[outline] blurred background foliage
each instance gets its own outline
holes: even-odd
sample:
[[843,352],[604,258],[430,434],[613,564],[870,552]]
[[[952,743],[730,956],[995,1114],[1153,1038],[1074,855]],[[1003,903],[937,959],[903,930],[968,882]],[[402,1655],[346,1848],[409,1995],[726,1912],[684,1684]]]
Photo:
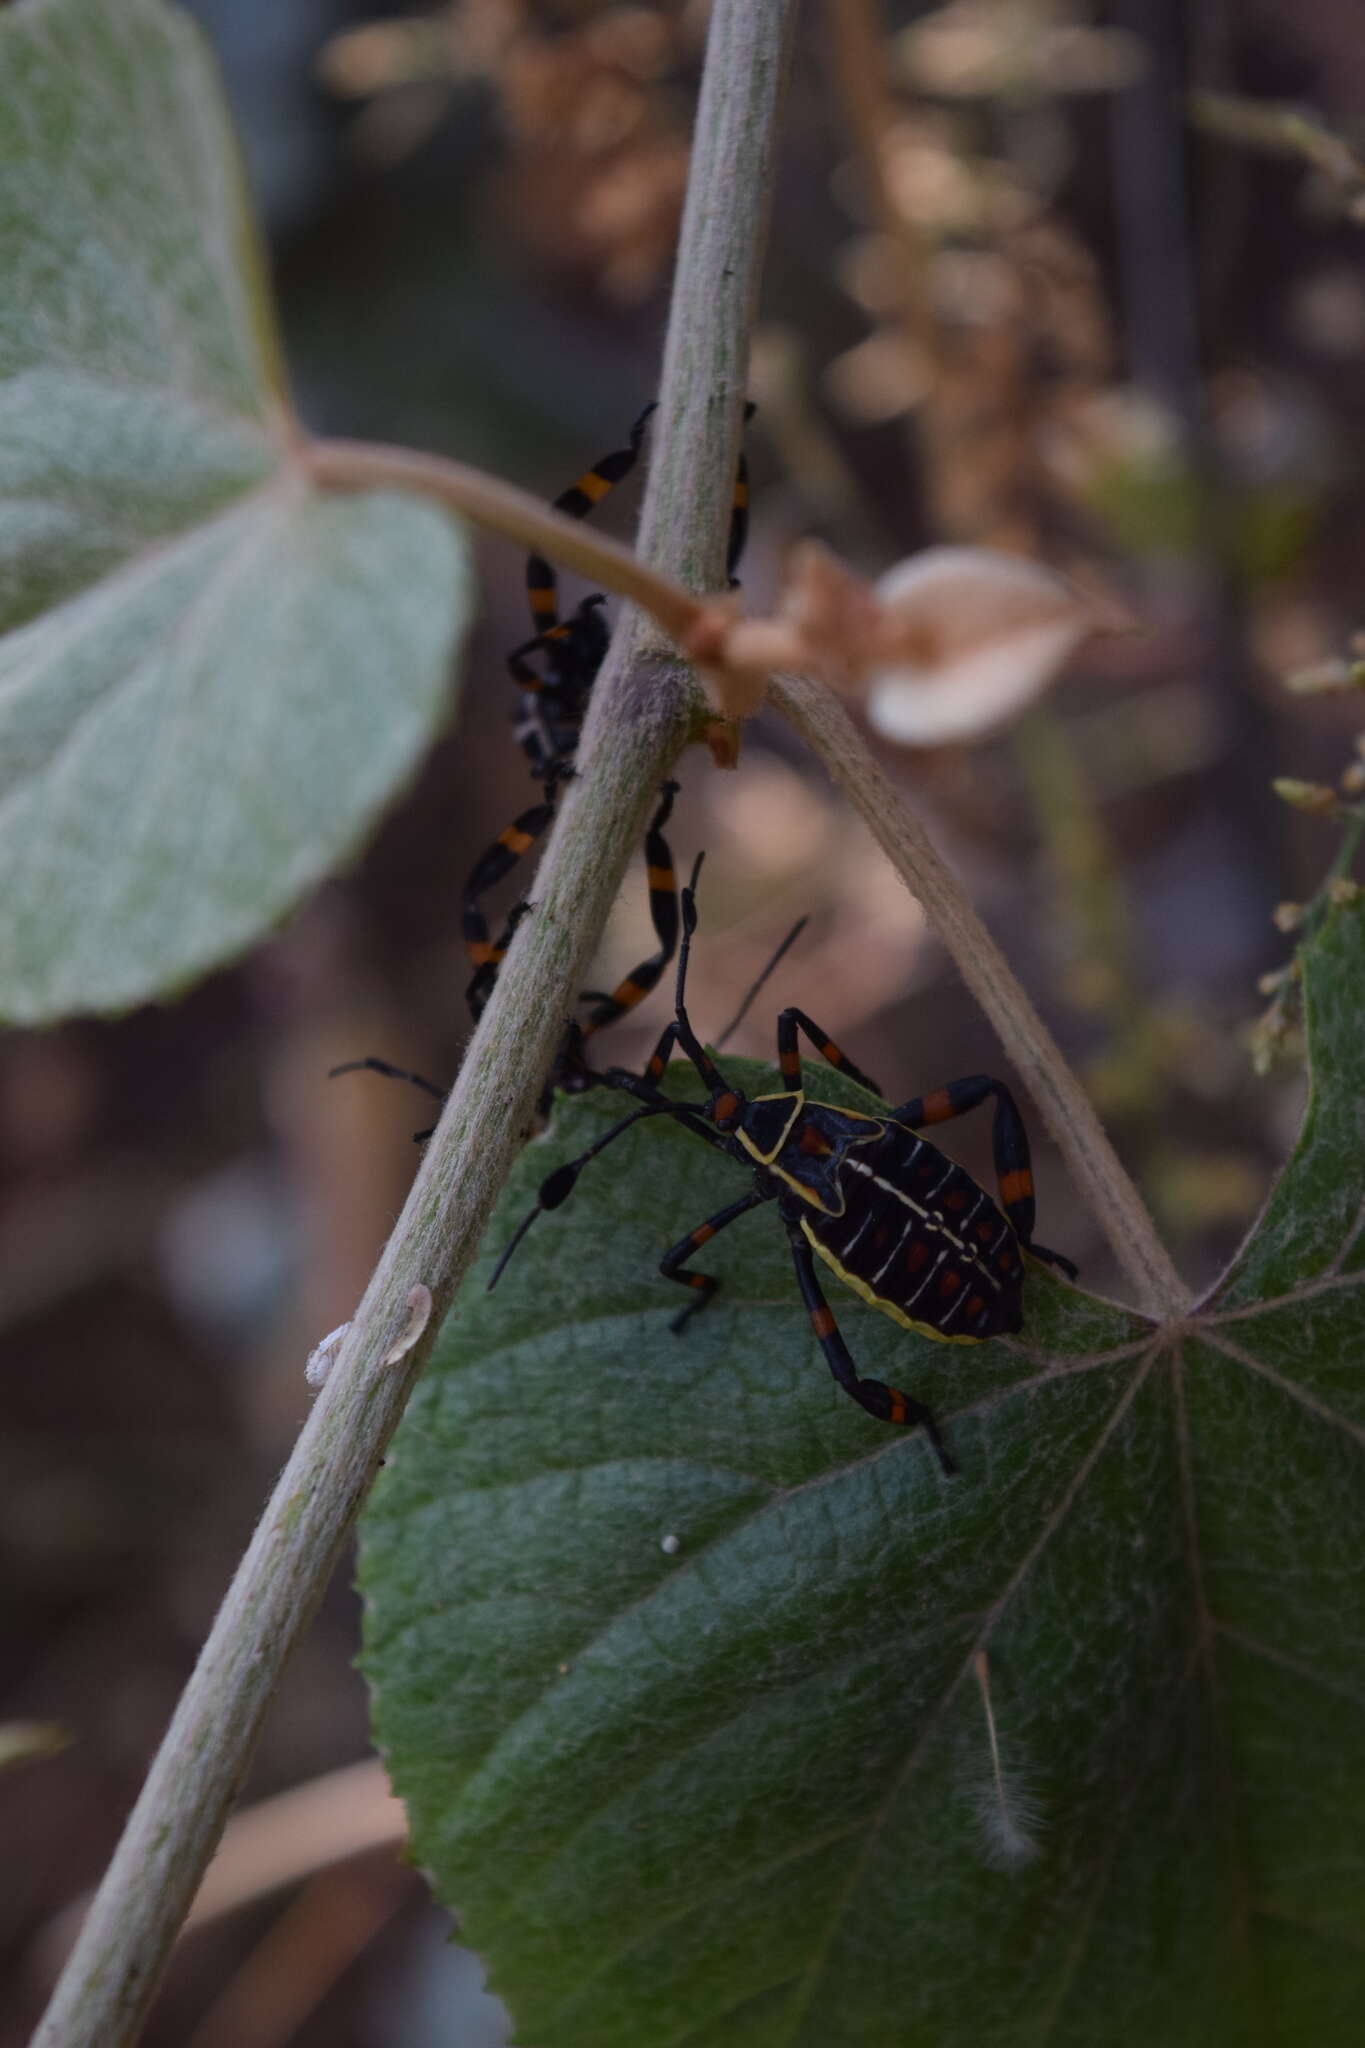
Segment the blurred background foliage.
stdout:
[[[810,0],[802,21],[752,383],[754,516],[743,582],[761,604],[791,540],[814,532],[870,574],[933,540],[1022,552],[1122,598],[1140,629],[1082,652],[1055,691],[1012,729],[967,749],[884,752],[1076,1063],[1191,1280],[1211,1281],[1257,1209],[1299,1115],[1291,945],[1343,843],[1338,796],[1358,799],[1365,429],[1365,170],[1359,148],[1365,53],[1351,1],[953,0],[945,7]],[[264,1494],[305,1410],[304,1354],[351,1310],[403,1195],[421,1104],[367,1075],[328,1085],[328,1067],[365,1051],[447,1078],[466,1038],[459,894],[474,857],[534,794],[510,734],[504,652],[528,633],[519,558],[482,542],[483,608],[461,713],[370,850],[252,958],[174,1005],[0,1045],[0,1320],[6,1351],[0,1497],[6,1600],[3,1718],[65,1728],[70,1744],[6,1774],[3,2048],[24,2039],[61,1934],[53,1919],[100,1870]],[[273,256],[300,411],[314,428],[449,450],[550,497],[612,446],[653,392],[707,11],[701,0],[455,0],[412,16],[367,0],[199,0],[236,109]],[[681,860],[709,852],[694,1012],[716,1032],[789,922],[812,920],[735,1046],[766,1052],[776,1007],[796,1000],[903,1095],[1003,1060],[913,905],[782,726],[760,719],[732,776],[689,753],[671,839]],[[367,2048],[500,2038],[415,1878],[385,1849],[256,1902],[186,1941],[147,2038],[154,2044]],[[339,1582],[270,1719],[249,1794],[262,1796],[359,1757],[366,1743],[353,1596]],[[1040,1222],[1098,1288],[1117,1283],[1102,1242],[1040,1133]],[[606,935],[603,986],[650,946],[639,875]],[[659,997],[613,1041],[632,1060],[659,1028]],[[986,1130],[963,1130],[958,1156],[988,1174]],[[635,492],[624,488],[602,516],[627,533]]]

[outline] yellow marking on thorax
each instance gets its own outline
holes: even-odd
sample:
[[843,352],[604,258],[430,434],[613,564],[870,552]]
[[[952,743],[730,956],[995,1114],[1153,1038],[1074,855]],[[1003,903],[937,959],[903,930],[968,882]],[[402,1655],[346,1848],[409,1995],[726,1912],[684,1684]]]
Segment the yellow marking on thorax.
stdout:
[[[777,1141],[769,1152],[761,1151],[748,1133],[742,1127],[734,1133],[746,1151],[757,1163],[770,1167],[778,1152],[786,1142],[793,1123],[804,1107],[804,1093],[800,1091],[782,1093],[751,1098],[754,1103],[791,1099],[792,1111]],[[780,1175],[785,1180],[788,1176]]]
[[816,1190],[796,1179],[779,1166],[769,1163],[768,1170],[804,1202],[807,1206],[817,1209],[821,1215],[833,1217],[841,1215],[842,1211],[831,1209]]

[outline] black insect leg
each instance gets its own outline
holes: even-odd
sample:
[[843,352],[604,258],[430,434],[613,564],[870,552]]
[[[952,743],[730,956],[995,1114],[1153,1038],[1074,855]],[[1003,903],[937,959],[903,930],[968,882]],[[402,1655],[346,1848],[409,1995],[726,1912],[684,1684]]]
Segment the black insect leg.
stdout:
[[544,833],[556,813],[553,799],[525,810],[479,858],[466,884],[463,896],[462,930],[465,947],[474,972],[465,995],[476,1023],[491,994],[516,921],[514,916],[496,945],[491,941],[489,927],[479,900],[501,881]]
[[[637,1076],[625,1068],[615,1067],[608,1070],[600,1077],[607,1083],[646,1101],[657,1101],[661,1099],[660,1086],[677,1038],[677,1023],[670,1023],[662,1033],[641,1074]],[[696,1115],[701,1116],[700,1105]]]
[[610,994],[600,1000],[582,1029],[584,1039],[628,1013],[655,988],[677,949],[679,921],[677,885],[672,857],[663,830],[669,819],[679,785],[670,781],[661,786],[660,803],[650,822],[645,841],[650,915],[659,949],[633,969]]
[[[509,675],[524,694],[515,732],[537,779],[545,781],[564,776],[570,768],[591,687],[605,657],[610,632],[601,611],[607,600],[604,593],[586,596],[570,617],[512,649],[505,659]],[[530,664],[533,654],[543,657],[545,675]]]
[[688,1259],[721,1230],[772,1197],[753,1191],[717,1212],[673,1246],[660,1262],[659,1270],[663,1276],[696,1291],[696,1298],[685,1306],[672,1320],[670,1327],[673,1333],[680,1333],[693,1316],[700,1312],[715,1294],[720,1283],[713,1276],[697,1271],[683,1271]]
[[919,1129],[964,1115],[993,1095],[996,1104],[991,1137],[1001,1206],[1022,1245],[1036,1257],[1061,1268],[1073,1280],[1079,1270],[1069,1258],[1033,1241],[1036,1208],[1030,1150],[1025,1125],[1008,1086],[984,1074],[963,1078],[892,1109],[893,1120]]
[[924,1404],[879,1381],[860,1377],[816,1277],[814,1254],[797,1221],[788,1219],[787,1227],[799,1286],[815,1334],[833,1375],[842,1389],[876,1419],[899,1425],[923,1426],[945,1475],[953,1475],[958,1469],[946,1450],[931,1411]]
[[[586,517],[603,498],[630,473],[638,459],[647,420],[656,407],[651,403],[632,426],[626,446],[611,452],[589,468],[554,500],[555,509],[571,517]],[[553,627],[558,619],[556,573],[547,558],[532,552],[527,562],[527,593],[532,618],[541,633]]]
[[[747,540],[750,496],[747,456],[742,444],[737,464],[726,553],[726,573],[732,589],[737,585],[736,571]],[[750,402],[745,407],[744,419],[746,426],[757,408]]]
[[410,1071],[401,1069],[372,1055],[342,1063],[329,1070],[328,1079],[347,1073],[365,1070],[373,1071],[387,1078],[409,1082],[439,1100],[444,1100],[447,1091],[425,1077]]
[[[677,1024],[670,1024],[663,1033],[641,1076],[619,1067],[608,1069],[593,1077],[602,1083],[616,1088],[647,1104],[669,1104],[681,1125],[716,1149],[731,1157],[737,1157],[733,1141],[723,1135],[706,1119],[702,1106],[671,1103],[658,1086],[665,1073],[676,1040]],[[740,1154],[741,1163],[750,1164],[746,1156]]]
[[643,1070],[643,1077],[646,1083],[657,1089],[665,1074],[677,1039],[677,1022],[671,1022],[664,1030]]
[[802,1066],[798,1048],[797,1030],[804,1032],[824,1060],[838,1071],[845,1074],[883,1099],[881,1090],[875,1081],[855,1065],[814,1021],[800,1009],[792,1007],[785,1010],[779,1016],[777,1033],[779,1062],[784,1082],[788,1088],[799,1089],[802,1085]]
[[[447,1091],[425,1077],[411,1071],[401,1069],[373,1055],[342,1063],[329,1070],[328,1079],[352,1072],[366,1070],[375,1072],[387,1078],[408,1082],[444,1102]],[[415,1142],[421,1142],[430,1137],[435,1128],[434,1124],[412,1134]]]

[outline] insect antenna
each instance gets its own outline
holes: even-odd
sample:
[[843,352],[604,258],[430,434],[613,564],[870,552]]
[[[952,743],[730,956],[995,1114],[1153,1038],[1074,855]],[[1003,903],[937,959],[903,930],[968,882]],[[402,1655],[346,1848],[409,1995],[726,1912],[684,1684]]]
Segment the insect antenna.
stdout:
[[[374,1056],[343,1063],[329,1070],[327,1078],[333,1078],[349,1072],[365,1070],[374,1071],[387,1078],[408,1082],[443,1102],[448,1092],[421,1075],[398,1068]],[[411,1134],[414,1142],[424,1142],[432,1136],[436,1128],[434,1124]]]
[[743,1022],[756,998],[780,963],[802,932],[810,919],[804,914],[793,926],[779,945],[744,998],[739,1010],[724,1031],[715,1041],[715,1050],[722,1050]]
[[387,1078],[409,1082],[439,1100],[444,1100],[447,1091],[419,1074],[398,1068],[376,1057],[370,1056],[338,1064],[328,1071],[327,1078],[334,1078],[350,1072],[368,1070],[376,1072]]
[[[705,853],[699,853],[694,863],[689,883],[681,892],[682,943],[679,950],[675,1008],[676,1020],[676,1039],[711,1095],[706,1114],[714,1118],[717,1106],[724,1101],[737,1115],[742,1098],[728,1084],[697,1036],[687,1013],[685,995],[691,940],[697,928],[696,887]],[[718,1129],[728,1130],[732,1124],[716,1119]]]
[[507,1265],[532,1225],[541,1213],[559,1207],[571,1194],[583,1168],[626,1130],[646,1117],[664,1114],[693,1119],[697,1114],[695,1104],[652,1103],[625,1117],[575,1159],[556,1168],[542,1183],[535,1206],[521,1222],[501,1255],[487,1284],[487,1292],[495,1288]]

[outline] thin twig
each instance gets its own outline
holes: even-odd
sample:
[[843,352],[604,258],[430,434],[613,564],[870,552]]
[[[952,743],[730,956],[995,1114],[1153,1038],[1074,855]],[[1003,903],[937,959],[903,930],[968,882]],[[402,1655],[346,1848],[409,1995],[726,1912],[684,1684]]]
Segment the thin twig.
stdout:
[[774,680],[770,698],[795,726],[864,819],[882,849],[925,911],[998,1033],[1137,1292],[1138,1306],[1154,1315],[1181,1315],[1190,1297],[1137,1192],[1118,1159],[1079,1083],[967,897],[903,800],[880,770],[841,704],[826,688],[804,677],[786,676]]
[[[537,878],[535,912],[523,920],[394,1233],[217,1620],[34,2041],[34,2048],[124,2048],[134,2037],[246,1770],[266,1707],[323,1591],[344,1538],[526,1131],[586,967],[643,827],[644,813],[687,733],[696,697],[686,668],[628,613],[597,682],[574,781]],[[768,221],[775,133],[796,0],[716,0],[710,30],[642,527],[642,554],[655,570],[702,590],[721,581],[732,474],[739,442],[748,339]],[[373,484],[397,483],[391,451],[375,451]],[[430,1291],[423,1327],[406,1331],[411,1296]],[[352,449],[332,482],[354,489],[360,452]],[[419,456],[407,484],[435,489],[435,473]]]
[[701,609],[695,598],[619,542],[486,473],[446,457],[397,447],[335,439],[313,440],[303,437],[296,443],[295,456],[311,485],[328,491],[415,491],[518,543],[647,608],[674,641],[685,637]]
[[1329,178],[1344,192],[1357,195],[1365,190],[1365,158],[1314,111],[1294,104],[1196,89],[1188,94],[1187,105],[1192,125],[1214,136],[1277,154],[1296,156]]

